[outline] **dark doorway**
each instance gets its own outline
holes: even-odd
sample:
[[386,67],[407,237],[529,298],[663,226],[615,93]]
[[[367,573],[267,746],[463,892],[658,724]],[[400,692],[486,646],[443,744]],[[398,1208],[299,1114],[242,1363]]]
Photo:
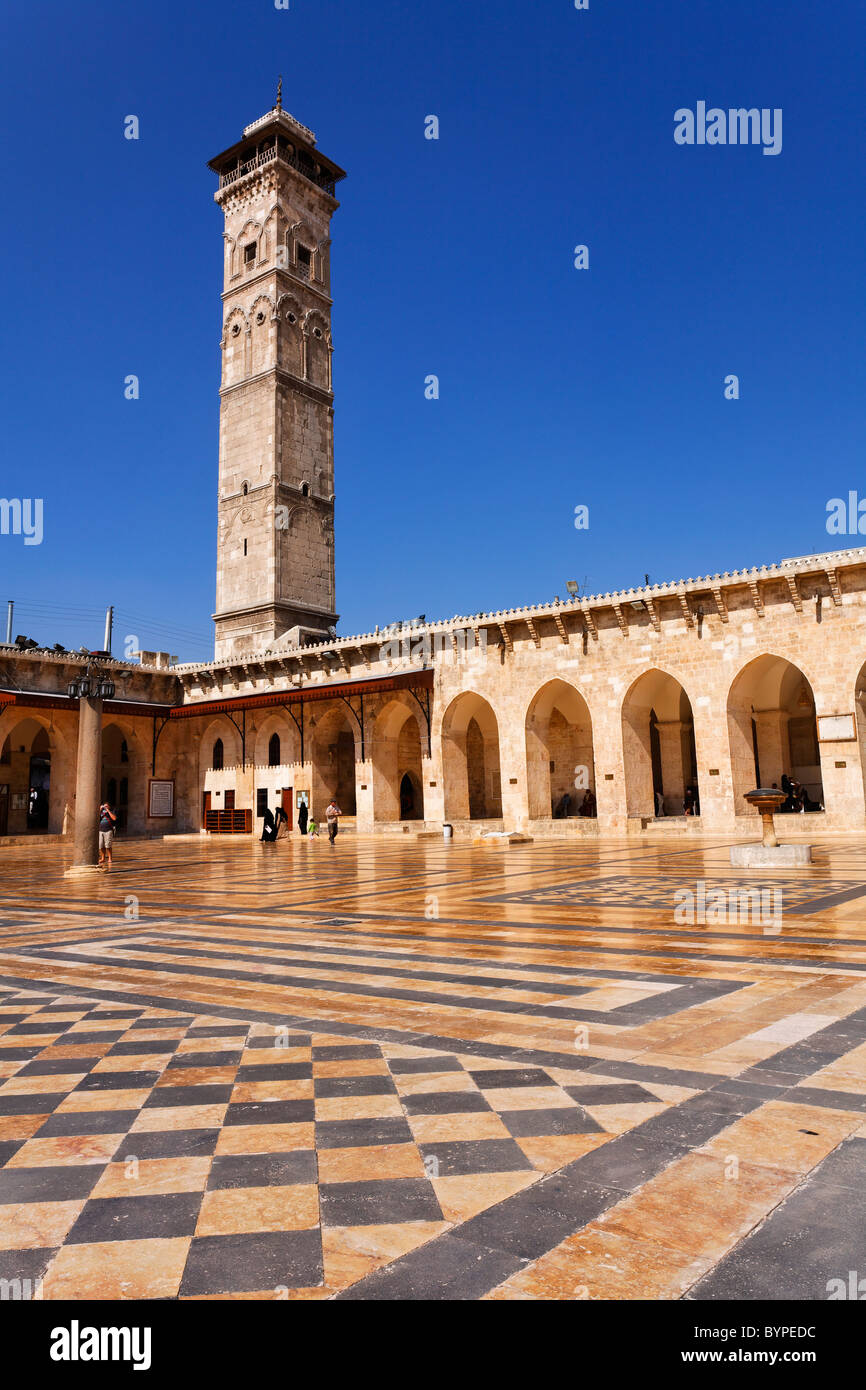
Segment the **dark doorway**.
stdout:
[[47,830],[49,814],[50,774],[50,754],[31,756],[30,763],[29,796],[27,819],[27,830]]
[[414,784],[410,775],[406,773],[402,777],[400,785],[400,820],[407,820],[418,819],[419,813],[416,804],[416,794]]
[[654,708],[650,712],[650,745],[654,799],[653,814],[657,814],[656,802],[658,793],[664,795],[662,771],[661,750],[657,724],[657,718]]

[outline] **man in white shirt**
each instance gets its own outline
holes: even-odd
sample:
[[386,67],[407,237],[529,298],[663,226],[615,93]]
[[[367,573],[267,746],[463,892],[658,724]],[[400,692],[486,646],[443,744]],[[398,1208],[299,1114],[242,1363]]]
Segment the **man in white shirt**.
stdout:
[[333,847],[338,830],[338,818],[343,813],[332,798],[326,809],[326,818],[328,830],[329,843]]

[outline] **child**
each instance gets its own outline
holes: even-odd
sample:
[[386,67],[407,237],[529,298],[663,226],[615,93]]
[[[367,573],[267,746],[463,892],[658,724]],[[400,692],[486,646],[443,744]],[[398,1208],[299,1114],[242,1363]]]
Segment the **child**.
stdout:
[[318,836],[318,826],[313,814],[311,812],[308,824],[307,832],[308,836],[315,838]]

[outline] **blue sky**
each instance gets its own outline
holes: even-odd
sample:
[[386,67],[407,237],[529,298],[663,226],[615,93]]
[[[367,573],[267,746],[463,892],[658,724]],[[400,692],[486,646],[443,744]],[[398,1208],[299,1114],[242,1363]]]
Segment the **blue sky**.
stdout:
[[[349,171],[332,228],[337,524],[337,605],[344,634],[425,612],[429,618],[549,600],[574,577],[595,591],[734,568],[856,543],[825,531],[827,499],[865,488],[863,407],[862,7],[855,3],[594,0],[581,12],[569,0],[293,1],[287,12],[264,0],[61,6],[33,1],[4,8],[0,94],[5,150],[2,497],[44,498],[43,544],[0,535],[1,602],[17,600],[15,629],[43,641],[100,647],[104,606],[116,605],[115,652],[127,633],[188,660],[212,654],[222,235],[208,160],[272,105],[280,71],[285,108],[316,131],[320,148]],[[783,150],[674,144],[674,111],[697,104],[783,109]],[[123,118],[139,115],[141,140],[123,139]],[[124,400],[126,374],[140,376],[141,399]],[[440,400],[424,399],[425,376],[440,376]],[[424,140],[426,115],[440,117],[440,140]],[[574,269],[574,245],[589,246],[589,270]],[[574,530],[576,505],[590,507],[589,530]],[[740,400],[725,400],[725,376],[739,376]]]

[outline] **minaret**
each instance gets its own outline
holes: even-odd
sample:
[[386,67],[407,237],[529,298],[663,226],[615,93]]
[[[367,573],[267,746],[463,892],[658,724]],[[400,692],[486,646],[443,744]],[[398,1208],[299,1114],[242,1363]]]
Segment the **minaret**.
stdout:
[[209,167],[220,176],[215,201],[223,208],[225,249],[219,461],[219,520],[214,654],[217,660],[325,637],[336,621],[334,567],[333,399],[331,376],[330,217],[339,205],[333,191],[345,172],[317,151],[315,135],[282,109],[281,80],[275,107],[244,130],[242,140],[210,161]]

